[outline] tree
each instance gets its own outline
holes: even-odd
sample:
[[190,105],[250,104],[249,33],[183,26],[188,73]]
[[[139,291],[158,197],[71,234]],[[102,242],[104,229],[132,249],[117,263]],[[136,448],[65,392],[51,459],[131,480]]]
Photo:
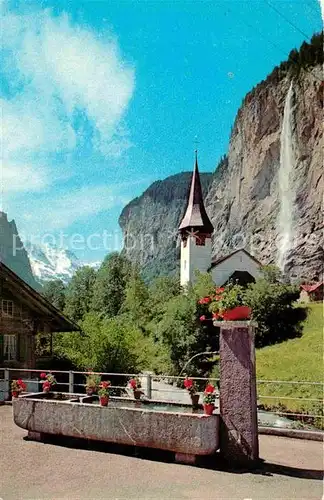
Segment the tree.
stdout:
[[94,269],[88,266],[84,266],[76,271],[71,280],[66,290],[65,314],[75,321],[82,320],[85,314],[89,312],[92,298],[94,285],[96,277],[96,273]]
[[126,285],[125,292],[125,298],[122,309],[129,317],[133,323],[143,331],[148,320],[149,315],[148,300],[148,290],[137,268],[133,267],[130,277]]
[[172,370],[175,375],[179,374],[185,363],[194,354],[193,347],[196,343],[199,332],[196,315],[196,305],[193,297],[186,295],[180,295],[173,298],[167,303],[165,312],[161,320],[157,326],[157,332],[160,339],[169,349],[172,366]]
[[110,318],[116,316],[121,310],[125,299],[126,291],[126,285],[129,279],[131,270],[131,265],[127,258],[116,252],[108,255],[105,259],[98,271],[93,289],[93,295],[91,305],[91,309],[95,312],[99,313],[102,317]]
[[256,347],[261,347],[279,342],[294,337],[301,336],[302,330],[301,322],[305,319],[307,312],[304,307],[297,307],[295,303],[299,296],[299,288],[291,285],[270,281],[265,277],[248,286],[245,292],[245,299],[247,304],[252,308],[253,314],[253,319],[257,322],[256,343]]
[[282,282],[284,278],[282,273],[280,269],[277,266],[273,265],[262,266],[261,271],[263,279],[273,284]]
[[214,282],[210,273],[201,273],[199,270],[195,271],[195,281],[193,287],[192,287],[194,295],[198,301],[201,297],[207,296],[215,292],[215,287],[216,287]]
[[81,370],[89,370],[113,373],[135,373],[147,367],[147,361],[151,346],[149,342],[135,326],[121,317],[106,319],[102,319],[99,315],[92,313],[88,313],[85,317],[81,324],[83,334],[77,333],[63,334],[56,337],[54,344],[54,350],[57,357],[65,359],[69,359],[75,367]]
[[62,311],[65,305],[65,285],[61,280],[57,279],[58,280],[52,280],[47,282],[44,286],[42,292],[43,296],[50,302],[58,309]]
[[178,277],[163,276],[165,277],[159,277],[154,280],[148,290],[148,306],[151,313],[151,316],[154,322],[158,322],[162,317],[165,311],[167,302],[174,297],[180,295],[180,283]]
[[[167,303],[165,312],[161,320],[157,326],[157,332],[160,339],[169,349],[173,373],[177,375],[185,368],[187,363],[192,356],[209,351],[209,352],[217,350],[218,346],[218,330],[214,328],[211,322],[205,325],[199,320],[199,306],[194,290],[188,290],[187,294],[182,294],[174,297]],[[212,368],[213,362],[212,358],[207,355],[200,356],[191,361],[188,367],[188,373],[199,376],[208,376]]]

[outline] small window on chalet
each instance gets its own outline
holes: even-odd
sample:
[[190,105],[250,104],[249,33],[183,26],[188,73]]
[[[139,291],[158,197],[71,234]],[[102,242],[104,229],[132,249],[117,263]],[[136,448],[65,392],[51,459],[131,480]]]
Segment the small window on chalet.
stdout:
[[12,334],[5,334],[3,337],[3,346],[4,360],[7,361],[13,361],[17,359],[17,339],[16,335]]
[[196,237],[196,246],[205,246],[205,241],[206,237],[203,235],[201,235]]
[[5,316],[13,317],[13,312],[14,308],[13,301],[9,300],[2,300],[2,314]]

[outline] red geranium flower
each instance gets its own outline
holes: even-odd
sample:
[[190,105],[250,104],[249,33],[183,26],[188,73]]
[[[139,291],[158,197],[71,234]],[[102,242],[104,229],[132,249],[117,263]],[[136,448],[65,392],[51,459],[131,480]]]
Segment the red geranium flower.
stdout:
[[23,381],[22,379],[19,379],[18,378],[17,383],[22,391],[25,391],[26,389],[26,385]]
[[206,320],[206,316],[204,315],[203,314],[200,318],[200,321],[205,321]]
[[217,287],[216,290],[216,294],[220,294],[224,292],[225,290],[225,288],[221,287]]
[[207,393],[213,393],[215,391],[215,387],[211,384],[208,384],[206,387],[204,392]]
[[42,379],[46,379],[46,375],[47,377],[46,373],[42,372],[40,375],[41,380]]
[[186,378],[184,381],[184,386],[186,389],[190,389],[193,385],[193,380],[189,378]]
[[132,389],[136,389],[137,387],[137,382],[134,378],[130,380],[129,383],[129,384]]
[[208,304],[211,300],[211,298],[209,297],[203,297],[205,298],[201,298],[198,302],[200,304]]
[[43,387],[50,387],[51,385],[49,381],[45,381],[43,384]]
[[108,381],[102,381],[101,383],[101,387],[106,389],[107,388],[110,386],[110,382]]

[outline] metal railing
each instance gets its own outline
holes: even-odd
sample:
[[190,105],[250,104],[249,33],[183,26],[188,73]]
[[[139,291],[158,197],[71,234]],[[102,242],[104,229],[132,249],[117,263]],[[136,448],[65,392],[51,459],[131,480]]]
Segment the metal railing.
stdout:
[[[135,373],[91,372],[95,374],[106,378],[108,377],[118,379],[122,378],[126,379],[124,385],[115,385],[112,383],[110,387],[113,389],[127,390],[127,384],[130,378],[135,377],[141,377],[142,388],[147,398],[152,399],[152,393],[155,392],[163,393],[186,394],[181,388],[175,386],[175,382],[179,380],[184,380],[186,376],[155,375],[149,372],[145,372],[140,374]],[[10,389],[10,380],[20,378],[27,384],[27,388],[34,385],[36,390],[42,391],[41,387],[42,381],[39,376],[41,372],[46,372],[46,370],[36,369],[0,368],[0,400],[1,394],[5,394],[9,395]],[[81,376],[85,379],[90,372],[57,370],[49,370],[54,375],[63,375],[64,380],[60,379],[56,380],[61,392],[70,392],[68,393],[79,392],[75,389],[85,389],[85,383],[79,382]],[[218,378],[191,377],[197,382],[202,381],[219,382]],[[30,374],[28,378],[25,377],[26,374]],[[156,385],[160,383],[163,387]],[[1,386],[2,382],[5,387]],[[65,386],[66,390],[63,389]]]
[[[323,408],[324,386],[324,382],[298,381],[289,381],[281,380],[277,381],[271,380],[257,380],[258,389],[258,399],[259,407],[271,409],[271,413],[282,417],[292,418],[298,422],[306,424],[315,423],[317,427],[324,429],[324,415]],[[290,391],[282,388],[291,386],[293,388],[297,386],[315,389],[313,392],[317,393],[318,397],[302,397],[298,395],[290,395]],[[265,395],[261,389],[267,384],[267,390],[271,392]],[[303,411],[289,410],[288,406],[298,408],[303,408]],[[271,391],[268,386],[275,386]],[[287,411],[284,410],[286,406]]]
[[[323,399],[324,383],[307,381],[263,380],[258,379],[257,384],[258,394],[257,399],[259,409],[280,417],[285,417],[303,425],[315,424],[319,428],[324,428]],[[179,380],[184,380],[185,376],[157,375],[148,372],[140,373],[120,373],[94,372],[104,378],[111,378],[111,388],[119,390],[121,394],[127,394],[127,383],[131,377],[140,377],[144,394],[149,399],[159,399],[184,403],[189,402],[188,394],[179,384]],[[7,400],[10,396],[10,383],[12,379],[21,378],[27,385],[27,392],[38,392],[42,391],[40,373],[47,370],[7,368],[0,368],[0,400]],[[52,370],[50,372],[56,376],[58,392],[81,393],[85,392],[85,379],[89,372]],[[302,386],[316,388],[315,397],[303,397],[289,393],[297,386]],[[202,388],[208,381],[215,384],[219,383],[219,378],[192,377]],[[284,386],[291,387],[288,391],[283,390]],[[276,424],[280,427],[280,421]],[[263,392],[265,387],[267,392]]]

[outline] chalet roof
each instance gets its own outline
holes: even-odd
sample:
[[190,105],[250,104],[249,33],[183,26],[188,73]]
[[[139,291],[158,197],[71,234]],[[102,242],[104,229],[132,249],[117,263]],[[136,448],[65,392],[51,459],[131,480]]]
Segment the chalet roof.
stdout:
[[261,262],[259,261],[252,255],[246,250],[244,248],[240,248],[230,253],[212,261],[211,268],[215,267],[216,266],[222,262],[230,258],[239,252],[244,252],[247,256],[253,260],[260,266],[262,266]]
[[201,184],[198,166],[197,153],[196,151],[195,163],[191,183],[191,185],[185,214],[179,227],[179,231],[192,228],[197,229],[207,234],[211,234],[214,229],[212,224],[206,212],[204,204]]
[[8,283],[11,290],[22,302],[26,303],[28,307],[36,312],[39,316],[50,320],[51,332],[63,332],[80,331],[79,326],[75,323],[67,318],[45,298],[31,287],[23,280],[11,270],[2,262],[0,262],[0,280],[4,280]]
[[314,284],[308,284],[310,285],[305,284],[303,284],[302,283],[301,288],[307,292],[312,292],[316,290],[324,284],[324,282],[322,281]]

